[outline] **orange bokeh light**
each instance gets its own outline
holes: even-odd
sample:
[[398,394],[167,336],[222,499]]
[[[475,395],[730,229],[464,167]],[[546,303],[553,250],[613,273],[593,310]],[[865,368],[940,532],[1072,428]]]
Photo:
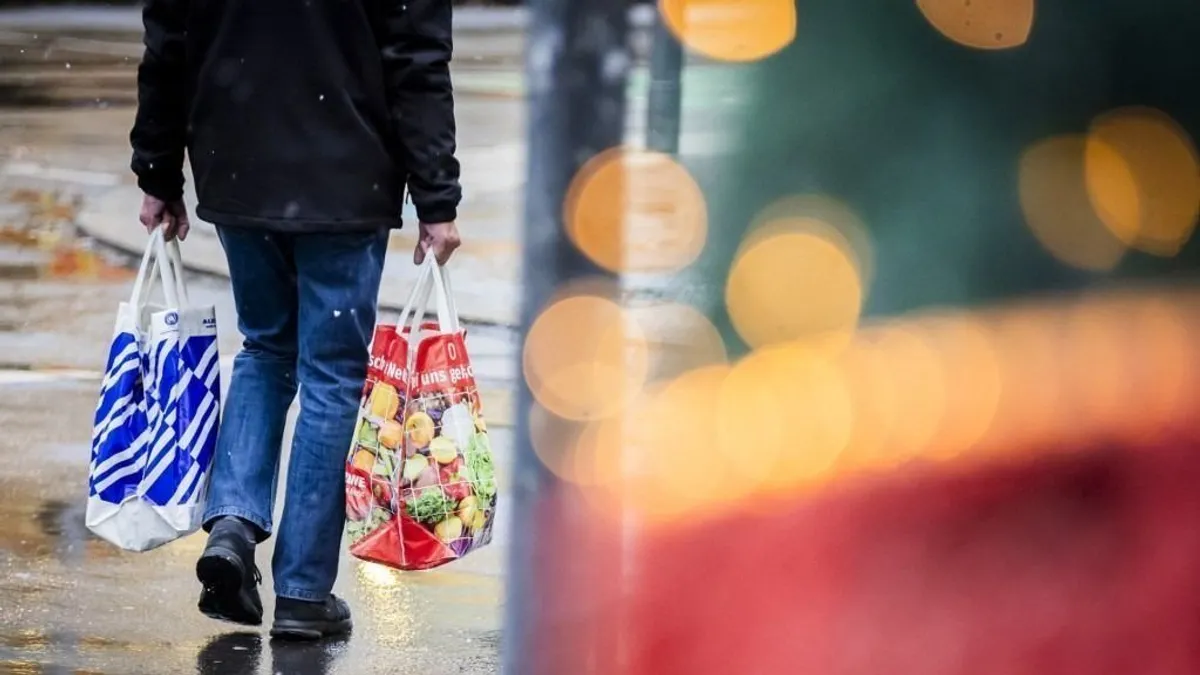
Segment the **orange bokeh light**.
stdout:
[[[1135,107],[1116,110],[1099,117],[1092,123],[1087,144],[1087,171],[1089,194],[1101,218],[1122,241],[1148,253],[1163,256],[1176,255],[1193,233],[1200,210],[1200,164],[1195,147],[1185,131],[1165,113],[1151,108]],[[1112,164],[1111,153],[1117,153],[1124,165],[1123,174],[1104,168]]]
[[666,154],[616,147],[599,154],[583,166],[571,183],[565,203],[564,216],[568,237],[582,253],[599,266],[612,272],[663,272],[676,271],[692,263],[702,251],[707,237],[707,208],[702,191],[685,167]]
[[796,0],[659,0],[658,6],[665,25],[687,48],[711,59],[730,62],[749,62],[762,60],[778,52],[793,42],[797,28]]
[[1125,254],[1127,247],[1120,237],[1112,232],[1096,213],[1087,185],[1122,185],[1127,179],[1123,177],[1126,171],[1119,155],[1105,150],[1092,143],[1091,178],[1085,178],[1085,162],[1090,142],[1083,136],[1068,135],[1049,138],[1038,143],[1026,151],[1020,159],[1018,183],[1020,201],[1028,227],[1045,249],[1060,261],[1078,268],[1092,270],[1109,270],[1116,266]]
[[550,304],[536,320],[530,330],[523,350],[523,372],[534,398],[550,412],[569,420],[595,420],[616,414],[645,382],[648,365],[647,345],[640,329],[619,305],[605,298],[589,295],[569,295]]
[[660,380],[676,377],[689,370],[727,362],[728,358],[726,346],[718,330],[706,316],[692,306],[674,302],[653,301],[629,306],[627,310],[641,328],[647,342],[650,358],[649,379]]
[[949,39],[968,47],[991,50],[1015,48],[1026,43],[1032,31],[1035,17],[1035,0],[917,0],[917,7],[932,26]]
[[778,234],[768,234],[755,238],[739,253],[728,278],[725,297],[731,319],[740,336],[749,344],[756,347],[797,340],[810,341],[840,349],[849,339],[857,323],[864,299],[864,290],[854,252],[847,247],[844,239],[828,235],[818,229],[795,231],[785,228]]

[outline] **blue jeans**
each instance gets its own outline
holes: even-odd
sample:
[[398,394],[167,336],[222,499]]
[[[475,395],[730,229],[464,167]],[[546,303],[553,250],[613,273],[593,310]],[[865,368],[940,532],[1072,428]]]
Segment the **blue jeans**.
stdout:
[[344,521],[344,463],[354,430],[376,316],[376,304],[387,245],[387,231],[337,234],[283,234],[229,227],[217,227],[228,260],[240,329],[246,341],[236,358],[219,434],[205,517],[206,528],[221,516],[237,516],[255,525],[261,541],[271,534],[284,430],[289,408],[299,389],[300,407],[288,466],[286,498],[272,564],[276,596],[304,600],[325,600],[337,577]]

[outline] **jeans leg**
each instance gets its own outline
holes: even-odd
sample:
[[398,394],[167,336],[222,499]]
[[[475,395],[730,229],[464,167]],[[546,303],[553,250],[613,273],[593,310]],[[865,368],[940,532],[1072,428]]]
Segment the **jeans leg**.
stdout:
[[235,357],[231,382],[224,406],[204,522],[207,530],[220,516],[238,516],[257,526],[260,541],[270,535],[282,442],[288,410],[296,394],[298,299],[295,263],[290,237],[251,230],[218,226],[218,233],[228,260],[240,331],[245,337],[241,352]]
[[276,595],[302,600],[323,600],[329,595],[336,580],[344,525],[344,464],[355,426],[376,315],[376,304],[387,245],[387,231],[330,235],[298,235],[294,240],[299,292],[299,353],[300,409],[288,468],[286,498],[273,563]]

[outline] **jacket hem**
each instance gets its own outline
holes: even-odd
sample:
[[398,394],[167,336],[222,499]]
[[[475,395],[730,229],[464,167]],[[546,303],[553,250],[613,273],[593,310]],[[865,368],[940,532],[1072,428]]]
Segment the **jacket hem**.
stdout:
[[393,216],[343,220],[335,219],[275,218],[224,212],[198,205],[195,213],[203,220],[215,225],[272,231],[286,233],[310,233],[315,234],[378,230],[382,228],[391,229],[401,229],[402,221],[399,215]]

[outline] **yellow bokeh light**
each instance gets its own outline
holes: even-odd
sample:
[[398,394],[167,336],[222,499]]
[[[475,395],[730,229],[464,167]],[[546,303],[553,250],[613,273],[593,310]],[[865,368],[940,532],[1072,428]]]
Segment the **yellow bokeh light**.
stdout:
[[677,377],[687,371],[710,365],[726,363],[728,359],[726,347],[718,330],[707,317],[694,307],[674,302],[654,301],[626,308],[641,328],[649,349],[650,359],[650,379],[657,380]]
[[749,62],[762,60],[778,52],[793,42],[797,29],[796,0],[659,0],[658,6],[665,25],[687,48],[711,59],[730,62]]
[[523,373],[536,401],[550,412],[569,420],[594,420],[616,414],[645,381],[648,364],[647,346],[639,328],[619,305],[605,298],[588,295],[575,295],[562,298],[549,305],[535,321],[529,332],[523,351]]
[[[1116,110],[1099,117],[1091,124],[1087,148],[1087,164],[1089,193],[1102,219],[1123,241],[1151,254],[1165,256],[1176,255],[1193,233],[1200,210],[1200,165],[1195,147],[1185,131],[1165,113],[1151,108],[1135,107]],[[1106,179],[1096,166],[1103,167],[1113,161],[1105,155],[1111,152],[1119,154],[1129,175]]]
[[601,153],[585,164],[573,180],[565,202],[564,218],[569,238],[582,253],[599,266],[612,272],[659,272],[676,271],[692,263],[702,251],[707,237],[707,208],[702,191],[685,167],[666,154],[617,147]]
[[1000,358],[994,337],[984,322],[966,315],[957,315],[936,318],[930,321],[926,332],[931,346],[938,353],[943,380],[940,392],[935,388],[933,396],[943,395],[944,409],[930,451],[933,456],[951,460],[972,448],[983,439],[995,421],[1001,394]]
[[832,477],[838,458],[849,446],[854,424],[852,398],[843,373],[822,352],[801,344],[790,344],[766,349],[756,357],[762,360],[750,373],[773,373],[768,380],[772,382],[773,404],[767,404],[758,419],[747,420],[748,424],[768,424],[771,419],[784,424],[782,445],[778,449],[771,469],[761,476],[764,491],[777,494],[810,488],[828,481]]
[[776,471],[780,453],[806,450],[793,446],[795,439],[790,437],[794,420],[807,412],[791,409],[789,395],[799,383],[788,380],[788,369],[783,368],[782,348],[769,348],[753,352],[735,365],[719,389],[715,417],[718,448],[723,458],[723,473],[726,477],[728,493],[741,497],[757,491]]
[[[1021,157],[1018,181],[1020,201],[1028,227],[1045,249],[1060,261],[1078,268],[1092,270],[1110,270],[1122,259],[1127,247],[1104,223],[1093,208],[1085,177],[1085,158],[1089,144],[1084,136],[1069,135],[1049,138],[1028,149]],[[1093,156],[1105,156],[1107,160],[1094,162],[1091,183],[1120,184],[1119,174],[1124,170],[1117,156],[1093,149]],[[1103,170],[1116,172],[1116,178],[1102,180],[1096,176]]]
[[1007,49],[1021,46],[1027,42],[1032,31],[1035,17],[1035,0],[917,0],[917,6],[930,24],[946,37],[962,45],[979,49]]
[[1151,298],[1120,317],[1132,330],[1131,344],[1141,353],[1141,360],[1133,365],[1131,378],[1136,396],[1126,401],[1126,414],[1132,408],[1136,408],[1135,419],[1137,423],[1132,432],[1135,439],[1157,433],[1175,420],[1190,417],[1194,410],[1197,384],[1190,374],[1197,373],[1197,359],[1193,340],[1182,312],[1170,301],[1164,298]]
[[938,351],[932,346],[928,337],[913,327],[884,326],[870,337],[885,359],[891,380],[899,389],[900,413],[895,417],[888,445],[893,464],[898,464],[922,456],[931,445],[945,416],[947,406],[946,373]]
[[762,239],[790,232],[813,234],[837,243],[853,260],[863,287],[868,288],[873,275],[874,259],[869,235],[863,222],[847,205],[828,196],[817,194],[806,194],[785,197],[771,204],[755,217],[740,247],[744,250]]
[[890,360],[882,349],[866,338],[855,341],[839,358],[838,366],[847,384],[853,416],[853,426],[846,451],[838,461],[839,472],[884,470],[893,468],[892,435],[903,412],[902,407],[907,400],[907,393],[890,367]]
[[729,488],[729,477],[717,442],[716,417],[721,386],[729,371],[729,366],[715,365],[687,372],[661,387],[631,414],[624,427],[624,439],[632,451],[625,465],[625,478],[630,488],[631,506],[652,521],[711,511]]
[[1062,367],[1055,349],[1060,320],[1054,312],[1033,308],[1018,308],[994,317],[991,322],[1001,373],[1001,393],[992,434],[987,437],[981,454],[1010,455],[1014,448],[1039,448],[1050,436],[1062,407],[1063,390],[1061,373]]
[[797,340],[811,341],[839,348],[848,341],[857,323],[864,299],[864,290],[853,252],[848,250],[843,240],[829,237],[815,230],[798,232],[785,230],[782,234],[762,236],[741,251],[735,261],[726,286],[725,299],[733,325],[743,340],[755,347]]

